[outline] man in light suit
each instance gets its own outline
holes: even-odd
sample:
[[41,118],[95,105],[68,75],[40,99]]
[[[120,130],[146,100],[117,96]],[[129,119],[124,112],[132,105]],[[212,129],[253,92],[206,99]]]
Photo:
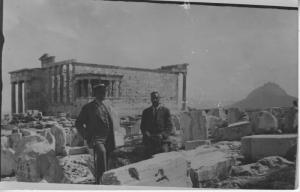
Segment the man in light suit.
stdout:
[[169,144],[168,138],[172,131],[172,123],[170,110],[164,106],[160,102],[160,97],[158,92],[155,91],[151,93],[151,98],[152,106],[151,106],[143,111],[142,116],[141,124],[140,128],[143,135],[143,142],[146,148],[145,153],[146,158],[150,158],[153,155],[158,153],[165,152],[169,149],[167,145]]
[[104,172],[108,170],[108,160],[109,156],[116,146],[114,132],[120,129],[118,116],[110,105],[109,101],[105,100],[106,86],[103,84],[94,85],[95,100],[83,106],[83,107],[76,121],[75,125],[79,133],[85,140],[91,152],[93,150],[95,151],[93,152],[95,163],[95,167],[96,183],[99,184],[101,183],[101,178]]

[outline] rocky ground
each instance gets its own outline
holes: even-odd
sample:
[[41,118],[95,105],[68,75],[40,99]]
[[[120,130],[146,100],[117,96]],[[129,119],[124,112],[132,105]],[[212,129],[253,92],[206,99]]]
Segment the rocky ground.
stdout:
[[295,189],[295,169],[296,171],[295,163],[288,161],[282,157],[276,156],[271,156],[260,160],[255,163],[237,166],[233,166],[229,177],[223,180],[212,180],[205,183],[205,187],[212,188],[239,189]]
[[[255,162],[250,162],[241,155],[241,141],[226,141],[204,142],[203,146],[188,150],[183,150],[181,139],[173,135],[171,148],[172,152],[156,155],[151,159],[145,160],[144,155],[144,149],[141,136],[136,134],[124,139],[124,144],[116,149],[111,156],[109,166],[111,170],[104,175],[104,184],[169,186],[203,188],[266,189],[295,189],[295,163],[279,156],[272,156],[263,158]],[[74,127],[74,120],[66,117],[43,117],[39,119],[29,119],[17,120],[12,124],[8,124],[2,127],[1,136],[1,181],[10,181],[41,182],[56,183],[83,184],[95,184],[94,176],[93,159],[83,144],[83,140]],[[128,122],[128,126],[134,126],[132,122]],[[126,124],[125,119],[122,124]]]
[[[79,173],[81,168],[85,165],[84,163],[77,165],[76,163],[84,161],[77,157],[76,154],[83,154],[87,152],[83,144],[83,140],[74,127],[74,120],[64,117],[42,117],[41,119],[33,118],[23,118],[19,117],[13,119],[13,121],[9,124],[2,126],[1,135],[1,180],[13,180],[31,182],[44,182],[57,183],[61,182],[68,183],[82,183],[87,182],[92,183],[90,174]],[[82,179],[72,179],[75,177],[68,178],[73,175],[79,174],[77,175]],[[14,176],[9,179],[8,176]]]

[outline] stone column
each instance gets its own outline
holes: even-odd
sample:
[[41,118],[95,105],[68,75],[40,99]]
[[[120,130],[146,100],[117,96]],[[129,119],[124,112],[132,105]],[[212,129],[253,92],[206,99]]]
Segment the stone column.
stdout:
[[23,113],[23,101],[22,86],[22,82],[18,82],[18,113]]
[[24,99],[24,111],[26,112],[28,109],[28,92],[29,94],[28,90],[29,86],[28,88],[28,82],[26,81],[24,81],[23,85],[24,93],[24,97],[23,95]]
[[65,87],[66,93],[66,103],[69,104],[70,102],[70,66],[68,63],[66,66],[66,89]]
[[114,90],[115,96],[117,99],[119,96],[119,81],[115,81],[115,86],[114,84],[115,92]]
[[57,70],[58,72],[56,65],[53,69],[53,77],[54,81],[53,92],[53,97],[54,95],[53,100],[54,102],[52,103],[57,103],[58,99],[57,100],[58,94],[57,89],[58,85],[57,72],[58,74]]
[[86,81],[82,80],[80,82],[80,89],[81,87],[80,94],[81,92],[80,96],[82,97],[85,97],[86,96],[85,93],[85,82]]
[[108,97],[111,97],[112,95],[112,81],[109,81],[108,88]]
[[60,75],[57,75],[57,85],[56,89],[57,95],[56,99],[57,103],[60,103],[60,84],[61,80],[60,79]]
[[182,100],[182,110],[186,110],[186,101],[187,103],[186,98],[186,77],[187,73],[183,73],[183,85]]
[[61,70],[60,66],[57,66],[57,102],[60,103],[61,101]]
[[69,72],[68,70],[69,76],[68,80],[69,84],[69,99],[70,103],[74,103],[72,102],[75,101],[76,95],[77,94],[76,89],[76,82],[73,78],[74,76],[75,68],[73,64],[69,64],[68,67],[69,65]]
[[116,85],[115,87],[116,83],[115,82],[117,81],[112,81],[111,94],[112,97],[116,97]]
[[48,70],[48,83],[49,81],[48,88],[48,95],[49,103],[52,103],[52,79],[51,68],[50,67],[46,70]]
[[110,88],[106,87],[105,97],[108,97],[109,93],[109,89]]
[[77,80],[75,84],[74,90],[76,91],[74,95],[74,97],[78,98],[82,95],[80,93],[81,91],[81,84],[80,80]]
[[51,69],[52,73],[51,74],[51,103],[54,104],[55,102],[55,93],[56,95],[55,90],[55,76],[53,74],[53,69]]
[[68,93],[67,86],[67,74],[66,65],[63,65],[62,68],[62,81],[63,79],[62,84],[62,90],[61,88],[62,92],[62,101],[65,105],[67,102],[67,91]]
[[118,81],[118,96],[121,97],[122,95],[121,85],[121,81]]
[[61,73],[60,78],[60,102],[63,103],[64,103],[64,82],[65,80],[63,75]]
[[50,103],[52,103],[53,105],[54,101],[54,83],[53,72],[53,68],[51,67],[49,67],[48,71],[49,69],[50,80],[49,85],[50,83],[50,92],[49,90],[50,98]]
[[85,79],[84,81],[85,93],[85,97],[88,97],[89,90],[88,89],[88,79]]
[[16,87],[16,83],[12,82],[11,85],[11,113],[14,114],[16,113],[16,89],[15,91]]
[[92,97],[92,88],[91,79],[88,79],[88,97]]

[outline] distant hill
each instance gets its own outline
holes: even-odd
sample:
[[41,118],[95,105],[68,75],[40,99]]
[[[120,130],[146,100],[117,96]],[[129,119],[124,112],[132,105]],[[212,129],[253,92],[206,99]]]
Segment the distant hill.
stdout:
[[192,108],[201,109],[206,109],[217,108],[219,103],[223,106],[228,106],[234,103],[234,101],[225,100],[221,100],[205,99],[206,100],[201,99],[200,102],[198,98],[188,98],[188,107]]
[[257,108],[261,108],[280,107],[288,107],[292,106],[292,101],[298,99],[294,97],[287,94],[285,90],[284,90],[278,85],[274,83],[268,82],[262,86],[257,88],[250,93],[246,98],[230,106],[233,107],[237,107],[245,109],[246,108],[252,109]]

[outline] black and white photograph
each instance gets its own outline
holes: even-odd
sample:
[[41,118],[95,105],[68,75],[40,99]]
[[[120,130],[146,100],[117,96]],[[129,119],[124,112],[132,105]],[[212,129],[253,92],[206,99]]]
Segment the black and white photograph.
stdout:
[[53,189],[62,186],[67,189],[129,189],[257,189],[298,189],[298,183],[298,52],[298,0],[93,0],[0,0],[2,16],[2,58],[1,145],[1,176],[0,189],[13,189],[22,184],[18,189]]

